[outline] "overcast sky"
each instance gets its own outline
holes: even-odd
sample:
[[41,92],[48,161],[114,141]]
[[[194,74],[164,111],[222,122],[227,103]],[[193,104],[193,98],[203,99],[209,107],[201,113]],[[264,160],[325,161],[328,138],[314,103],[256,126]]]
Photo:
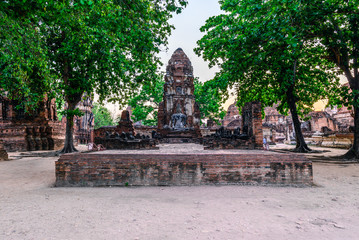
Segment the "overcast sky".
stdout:
[[165,67],[167,66],[168,62],[174,51],[178,48],[182,48],[191,61],[194,69],[194,76],[199,78],[202,82],[212,79],[218,69],[214,68],[209,69],[208,62],[206,62],[195,54],[193,50],[197,46],[196,42],[204,35],[199,30],[205,23],[205,22],[209,17],[221,14],[220,7],[218,0],[188,0],[188,4],[182,13],[173,17],[170,22],[176,29],[173,30],[168,42],[168,51],[163,51],[160,55],[163,65],[161,71],[165,71]]

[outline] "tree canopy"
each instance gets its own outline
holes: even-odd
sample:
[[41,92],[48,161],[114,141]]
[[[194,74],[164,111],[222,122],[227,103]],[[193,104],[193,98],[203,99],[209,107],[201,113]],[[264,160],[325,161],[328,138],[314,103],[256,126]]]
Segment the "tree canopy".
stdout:
[[201,82],[196,78],[194,82],[195,87],[194,92],[195,98],[200,110],[201,116],[201,120],[205,118],[217,121],[217,123],[225,116],[226,112],[223,108],[223,104],[227,98],[227,97],[219,92],[219,89],[212,85],[213,81]]
[[256,100],[262,102],[263,106],[271,106],[276,103],[280,103],[278,109],[282,114],[290,110],[293,119],[297,141],[296,151],[305,151],[309,150],[305,143],[301,132],[298,114],[303,116],[310,111],[313,105],[317,100],[334,96],[335,91],[339,88],[339,81],[331,70],[334,65],[323,56],[325,50],[319,42],[309,36],[308,32],[310,28],[307,24],[308,19],[313,19],[310,12],[304,11],[305,1],[289,1],[271,0],[267,1],[255,0],[222,0],[221,7],[225,14],[209,18],[200,30],[207,33],[198,43],[197,53],[210,62],[210,66],[219,65],[220,71],[212,81],[219,88],[224,92],[233,87],[236,89],[239,105]]
[[354,158],[359,159],[359,63],[358,59],[359,55],[359,0],[347,1],[340,1],[332,0],[320,1],[316,0],[314,1],[309,1],[304,10],[311,11],[313,17],[316,21],[307,22],[310,28],[308,35],[319,41],[325,51],[323,55],[326,59],[335,64],[334,70],[338,73],[344,75],[348,81],[350,89],[344,88],[338,91],[339,98],[331,99],[330,104],[342,104],[354,107],[354,142],[352,147],[344,157],[347,158]]
[[39,10],[39,6],[33,6],[32,1],[0,1],[0,95],[6,96],[22,105],[18,107],[24,108],[27,112],[31,112],[44,97],[46,94],[51,94],[51,86],[55,78],[50,71],[49,59],[46,53],[46,48],[42,36],[36,23],[41,21],[41,17],[37,14]]
[[128,105],[132,108],[132,119],[134,122],[141,121],[145,125],[152,126],[157,125],[157,117],[158,109],[159,105],[162,100],[163,96],[163,86],[164,84],[163,75],[159,74],[158,76],[151,81],[143,85],[140,91],[133,97],[128,101]]
[[[110,0],[83,0],[75,1],[71,0],[57,1],[34,0],[30,1],[14,0],[14,1],[1,1],[1,14],[20,26],[26,31],[31,30],[41,41],[41,45],[35,49],[43,53],[45,60],[41,61],[57,78],[50,88],[57,90],[58,97],[63,97],[67,103],[67,121],[65,146],[63,152],[74,152],[72,132],[73,128],[73,116],[77,113],[76,106],[85,92],[91,95],[95,92],[99,95],[101,101],[105,100],[123,102],[144,82],[154,78],[160,62],[157,56],[161,47],[167,43],[167,38],[173,27],[168,22],[173,13],[180,13],[183,7],[187,4],[187,0],[143,0],[139,1],[129,0],[124,1]],[[28,50],[23,46],[22,38],[17,42],[15,38],[2,34],[0,40],[19,43],[20,49],[24,48],[27,55]],[[8,83],[14,75],[5,75],[4,82]],[[17,60],[10,57],[4,63],[8,65]],[[33,69],[31,63],[23,67]],[[9,83],[0,87],[8,89]],[[21,55],[21,60],[27,59],[25,55]],[[30,79],[31,84],[37,79]],[[13,74],[12,69],[6,71]],[[14,11],[19,13],[13,15]]]

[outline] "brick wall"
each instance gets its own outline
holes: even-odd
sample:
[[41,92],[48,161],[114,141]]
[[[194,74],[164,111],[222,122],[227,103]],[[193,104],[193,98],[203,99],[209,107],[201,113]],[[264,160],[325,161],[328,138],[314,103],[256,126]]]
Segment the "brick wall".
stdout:
[[135,125],[134,128],[135,134],[139,134],[152,137],[152,131],[157,131],[157,127],[155,126],[146,126],[142,125],[138,126]]
[[258,184],[263,185],[270,184],[303,186],[312,185],[313,180],[312,169],[312,163],[305,158],[305,156],[293,154],[263,154],[185,154],[183,155],[171,154],[68,154],[62,155],[56,163],[56,186],[156,186],[179,185],[203,185]]

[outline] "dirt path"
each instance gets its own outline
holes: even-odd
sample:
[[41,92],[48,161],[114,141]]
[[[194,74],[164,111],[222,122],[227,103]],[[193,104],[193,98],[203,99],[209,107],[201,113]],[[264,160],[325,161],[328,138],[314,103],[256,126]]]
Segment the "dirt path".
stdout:
[[[0,162],[0,239],[154,239],[314,239],[357,239],[359,235],[359,164],[337,164],[317,163],[313,164],[315,182],[318,187],[306,188],[240,186],[157,187],[115,188],[53,188],[54,178],[54,162],[58,157],[27,157],[12,161]],[[12,158],[17,154],[11,154]]]

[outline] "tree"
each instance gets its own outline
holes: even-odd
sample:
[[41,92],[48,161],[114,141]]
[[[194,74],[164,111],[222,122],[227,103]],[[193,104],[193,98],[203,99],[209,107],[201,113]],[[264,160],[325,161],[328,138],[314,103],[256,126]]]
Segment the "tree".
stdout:
[[[132,107],[132,118],[135,122],[139,121],[143,121],[144,125],[157,125],[157,118],[158,108],[160,103],[163,99],[163,89],[164,83],[163,78],[163,74],[161,74],[152,81],[142,86],[141,91],[128,101],[128,105]],[[197,77],[194,81],[194,86],[195,90],[194,93],[196,102],[199,106],[201,114],[201,118],[207,118],[215,120],[221,119],[224,117],[225,113],[223,109],[222,104],[224,100],[220,94],[219,95],[218,89],[212,88],[211,82],[201,83]]]
[[31,113],[37,107],[39,102],[44,99],[45,95],[51,96],[51,85],[56,77],[51,74],[47,56],[44,50],[45,46],[43,39],[36,25],[42,18],[38,14],[40,10],[38,6],[34,6],[32,2],[28,1],[0,1],[0,95],[5,96],[19,103],[19,107],[23,108],[27,113]]
[[94,116],[94,128],[96,129],[105,126],[110,126],[114,124],[110,111],[105,107],[98,104],[99,103],[95,103],[94,102],[92,111]]
[[[40,50],[46,52],[47,62],[53,74],[60,76],[52,88],[58,90],[58,97],[64,97],[67,104],[66,117],[67,117],[65,145],[62,151],[63,153],[76,151],[73,144],[73,117],[80,113],[76,107],[85,92],[91,95],[95,91],[100,97],[100,101],[107,99],[111,101],[125,101],[141,83],[153,79],[160,61],[156,56],[162,45],[167,43],[167,37],[173,28],[168,22],[173,13],[180,13],[183,7],[187,4],[186,0],[144,0],[140,1],[130,0],[119,1],[115,0],[82,0],[76,1],[70,0],[59,1],[32,0],[29,9],[37,9],[36,13],[37,19],[31,23],[40,35],[45,44]],[[2,1],[8,15],[14,7],[12,1]],[[27,22],[28,18],[20,19],[16,20]],[[24,2],[14,0],[18,4]]]
[[337,93],[341,98],[330,102],[332,105],[337,104],[343,104],[347,106],[352,106],[354,110],[354,142],[352,147],[344,157],[347,158],[354,158],[359,159],[359,58],[359,9],[358,7],[359,3],[357,0],[351,1],[341,1],[329,0],[321,1],[315,0],[308,3],[303,10],[312,12],[312,17],[316,21],[307,21],[307,24],[310,26],[308,34],[319,41],[325,50],[323,54],[328,60],[335,64],[334,70],[341,74],[345,75],[349,83],[351,93],[347,89],[343,89]]
[[311,13],[303,11],[302,1],[258,0],[222,0],[221,9],[227,13],[207,19],[206,23],[200,30],[207,33],[198,43],[198,47],[195,51],[205,59],[210,61],[210,66],[218,64],[220,68],[213,81],[216,86],[224,91],[231,87],[235,87],[240,107],[246,102],[257,100],[261,101],[263,106],[271,106],[279,101],[278,111],[285,114],[289,110],[292,116],[296,136],[297,144],[294,151],[303,152],[310,151],[304,140],[300,126],[299,115],[303,116],[311,110],[313,103],[333,93],[338,87],[339,81],[330,70],[333,65],[322,57],[324,50],[320,44],[307,36],[308,28],[305,24]]

